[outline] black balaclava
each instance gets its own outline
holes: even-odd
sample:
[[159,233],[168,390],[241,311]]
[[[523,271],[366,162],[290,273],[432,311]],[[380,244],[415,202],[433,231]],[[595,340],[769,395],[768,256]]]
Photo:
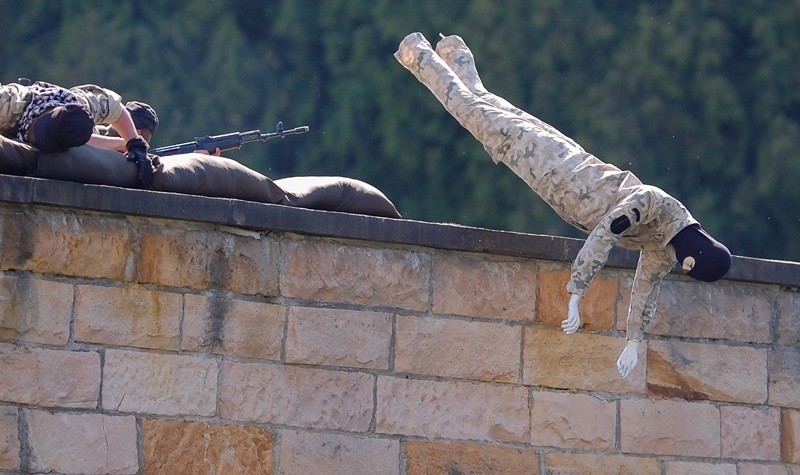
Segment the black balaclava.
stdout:
[[94,127],[94,123],[89,114],[82,106],[72,104],[53,108],[36,118],[32,126],[33,136],[33,145],[44,153],[61,151],[86,144],[91,137]]
[[125,106],[132,118],[134,125],[137,130],[149,130],[153,136],[160,122],[154,109],[149,105],[145,103],[136,101],[130,101]]
[[688,257],[693,257],[695,261],[694,267],[686,274],[698,281],[713,282],[722,278],[728,271],[732,263],[732,258],[728,249],[703,230],[697,223],[682,229],[670,242],[674,247],[677,259],[680,264]]

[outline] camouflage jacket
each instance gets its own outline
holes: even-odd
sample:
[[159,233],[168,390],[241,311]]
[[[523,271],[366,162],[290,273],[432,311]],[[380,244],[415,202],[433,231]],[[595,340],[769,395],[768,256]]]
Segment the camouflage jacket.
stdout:
[[[551,134],[547,134],[550,143],[541,143],[546,147],[555,148],[547,158],[521,164],[518,158],[515,171],[527,172],[529,186],[538,194],[565,220],[590,235],[573,262],[571,278],[566,288],[570,293],[582,296],[598,271],[606,264],[610,250],[615,246],[641,251],[634,279],[627,319],[626,338],[642,340],[645,328],[655,313],[659,284],[676,262],[674,252],[668,243],[681,229],[697,222],[680,202],[659,188],[643,184],[635,175],[599,160],[573,143],[563,142]],[[508,153],[500,159],[506,163],[509,157]],[[514,157],[513,146],[509,151]]]
[[17,126],[19,119],[22,115],[27,105],[30,92],[28,87],[15,83],[0,85],[0,134],[7,135],[14,130]]
[[95,125],[112,124],[118,120],[125,106],[122,102],[121,96],[114,91],[94,85],[83,85],[70,88],[70,91],[74,93],[83,106],[89,111],[94,121]]

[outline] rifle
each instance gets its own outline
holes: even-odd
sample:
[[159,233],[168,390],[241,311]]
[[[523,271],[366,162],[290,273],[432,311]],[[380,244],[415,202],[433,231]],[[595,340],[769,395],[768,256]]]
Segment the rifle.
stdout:
[[255,130],[244,132],[236,132],[213,136],[196,137],[194,141],[161,147],[149,150],[149,153],[161,156],[180,154],[193,152],[199,150],[204,150],[213,154],[218,147],[221,151],[239,149],[244,144],[252,142],[265,142],[271,139],[278,138],[283,138],[288,135],[292,135],[305,133],[309,131],[309,126],[303,126],[285,130],[281,121],[276,124],[276,131],[271,133],[263,133],[259,130]]

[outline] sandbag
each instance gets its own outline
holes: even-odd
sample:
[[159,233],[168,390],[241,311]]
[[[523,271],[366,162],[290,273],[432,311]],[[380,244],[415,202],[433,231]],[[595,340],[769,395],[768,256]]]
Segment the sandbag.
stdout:
[[0,173],[12,175],[29,175],[36,165],[38,150],[31,146],[0,135]]
[[160,162],[154,175],[152,189],[156,190],[215,197],[233,198],[266,203],[278,203],[284,198],[285,192],[269,178],[231,159],[198,153],[192,153],[159,157]]
[[113,150],[99,148],[88,145],[70,148],[63,152],[49,153],[39,153],[38,162],[31,175],[40,178],[45,178],[89,184],[106,185],[124,187],[136,187],[138,171],[136,162],[129,162],[124,154]]
[[402,217],[392,202],[379,190],[373,186],[358,180],[349,178],[332,176],[301,176],[275,180],[275,184],[281,187],[287,194],[279,204],[304,208],[362,214],[394,218]]

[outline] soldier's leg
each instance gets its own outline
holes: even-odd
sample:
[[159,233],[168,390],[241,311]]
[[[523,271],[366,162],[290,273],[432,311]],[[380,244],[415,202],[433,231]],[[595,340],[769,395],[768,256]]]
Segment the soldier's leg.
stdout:
[[432,92],[450,114],[482,144],[495,162],[503,162],[533,189],[538,192],[535,185],[543,174],[551,170],[569,156],[579,151],[574,145],[515,114],[497,107],[484,100],[469,89],[445,62],[433,50],[429,42],[419,33],[412,33],[402,41],[395,55],[398,61]]
[[484,100],[497,107],[517,115],[522,118],[570,143],[576,147],[580,146],[571,139],[551,125],[515,106],[506,100],[492,93],[485,88],[477,71],[473,54],[460,36],[450,35],[442,38],[436,45],[435,51],[456,74],[469,89]]

